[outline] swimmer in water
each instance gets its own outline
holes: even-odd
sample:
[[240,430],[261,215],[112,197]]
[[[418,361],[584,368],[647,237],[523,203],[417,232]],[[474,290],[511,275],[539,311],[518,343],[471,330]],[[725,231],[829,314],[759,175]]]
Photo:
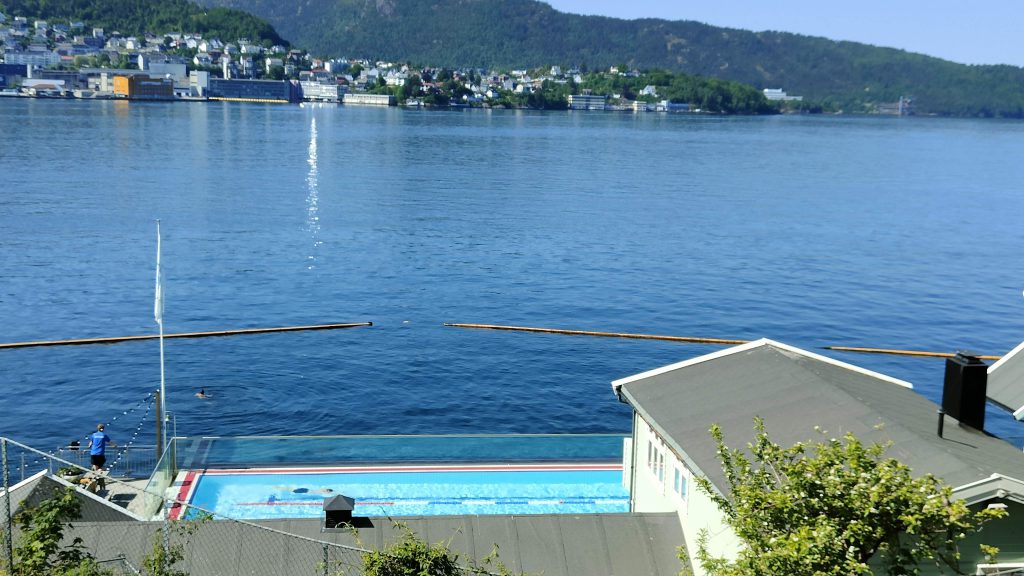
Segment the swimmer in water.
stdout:
[[198,398],[204,399],[209,398],[211,397],[205,393],[205,389],[201,387],[201,390],[194,395]]

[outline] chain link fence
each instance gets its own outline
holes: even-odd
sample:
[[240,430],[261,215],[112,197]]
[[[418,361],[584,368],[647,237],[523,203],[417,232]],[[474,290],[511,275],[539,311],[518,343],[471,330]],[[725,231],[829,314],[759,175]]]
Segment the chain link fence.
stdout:
[[[84,466],[60,453],[47,454],[0,436],[3,454],[3,492],[0,503],[0,576],[22,575],[17,569],[20,535],[18,516],[22,511],[75,485],[82,519],[75,519],[62,535],[65,546],[77,538],[103,571],[117,575],[177,574],[195,576],[268,575],[363,576],[363,556],[370,548],[361,545],[357,531],[322,531],[318,523],[307,520],[272,520],[256,522],[227,518],[167,496],[167,484],[91,474]],[[156,515],[147,515],[146,504],[156,500],[163,505]],[[184,520],[169,520],[165,511],[178,507]],[[480,573],[465,567],[465,574]],[[52,479],[57,470],[65,474]]]

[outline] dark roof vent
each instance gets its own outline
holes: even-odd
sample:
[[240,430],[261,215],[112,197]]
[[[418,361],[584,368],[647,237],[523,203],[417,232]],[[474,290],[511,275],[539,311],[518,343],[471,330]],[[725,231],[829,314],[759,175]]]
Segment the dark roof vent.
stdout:
[[324,529],[335,529],[344,528],[344,524],[352,524],[355,500],[349,497],[339,494],[325,499],[323,506],[325,517]]
[[958,420],[960,424],[984,431],[987,385],[987,364],[972,353],[960,351],[953,357],[946,360],[942,407],[945,413]]

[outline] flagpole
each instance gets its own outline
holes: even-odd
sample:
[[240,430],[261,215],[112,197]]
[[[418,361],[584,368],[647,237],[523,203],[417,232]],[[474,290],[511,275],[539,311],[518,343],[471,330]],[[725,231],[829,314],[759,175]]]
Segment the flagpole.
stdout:
[[[159,327],[160,371],[160,404],[163,408],[163,413],[167,412],[165,389],[164,335],[162,316],[163,312],[163,280],[160,262],[161,248],[160,220],[157,218],[157,246],[154,313],[154,317]],[[166,419],[158,414],[164,444],[166,445]],[[160,446],[161,451],[166,446]]]

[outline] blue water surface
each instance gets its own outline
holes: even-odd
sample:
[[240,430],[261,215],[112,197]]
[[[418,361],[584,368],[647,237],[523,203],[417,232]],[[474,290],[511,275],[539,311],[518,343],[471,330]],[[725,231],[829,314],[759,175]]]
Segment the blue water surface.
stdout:
[[[641,114],[464,110],[456,112],[228,104],[89,102],[6,99],[0,103],[0,334],[4,342],[155,333],[153,298],[156,218],[162,220],[167,332],[368,321],[372,328],[166,342],[167,402],[180,435],[536,433],[629,432],[631,412],[612,395],[611,380],[717,350],[719,346],[457,329],[441,323],[466,322],[745,339],[768,337],[810,349],[831,344],[1004,354],[1023,339],[1024,123],[993,120],[785,116],[751,118]],[[50,450],[122,415],[108,431],[117,443],[153,441],[153,425],[125,412],[160,385],[158,344],[147,341],[114,345],[0,350],[0,433]],[[941,392],[942,361],[824,352],[834,357],[911,381],[919,392],[935,401]],[[1024,436],[1011,417],[992,412],[988,427],[1005,436]]]

